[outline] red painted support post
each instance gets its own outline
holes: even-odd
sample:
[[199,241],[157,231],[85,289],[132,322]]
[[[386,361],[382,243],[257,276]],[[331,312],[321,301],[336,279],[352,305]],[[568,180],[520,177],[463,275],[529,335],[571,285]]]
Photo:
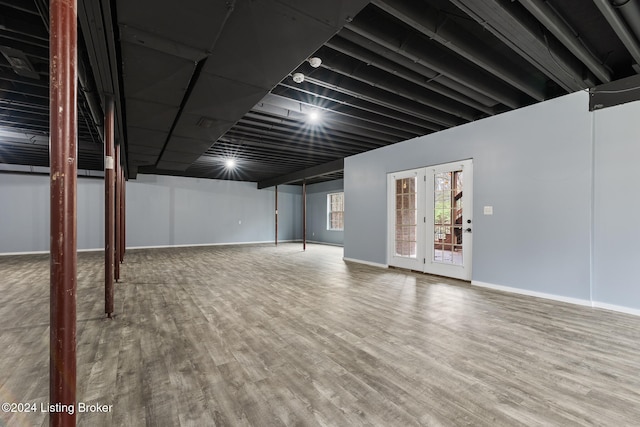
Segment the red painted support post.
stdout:
[[114,172],[115,163],[113,155],[114,147],[114,125],[115,121],[114,114],[114,101],[113,97],[109,95],[105,97],[105,118],[104,122],[105,172],[105,312],[109,319],[114,311],[114,240],[115,236],[114,223],[114,189],[115,185]]
[[275,189],[275,246],[279,245],[278,244],[278,187],[276,184]]
[[303,235],[303,250],[307,251],[306,250],[306,199],[306,180],[304,180],[303,183]]
[[76,219],[77,205],[76,197],[77,181],[77,6],[76,0],[51,0],[50,7],[50,236],[50,404],[57,405],[64,410],[49,413],[50,426],[74,426],[76,421],[76,335],[77,227]]
[[124,171],[124,167],[120,166],[120,185],[119,189],[120,199],[120,217],[119,240],[119,262],[123,263],[124,259],[125,247],[125,187],[126,183]]
[[115,180],[115,192],[114,196],[115,210],[115,227],[114,232],[115,236],[114,247],[114,277],[116,282],[118,282],[120,278],[120,238],[121,240],[120,231],[120,205],[121,197],[120,199],[121,186],[120,179],[121,175],[120,170],[121,167],[120,162],[120,145],[115,145],[115,166],[114,170]]
[[124,257],[126,250],[126,181],[125,177],[124,168],[122,170],[122,212],[121,221],[122,233],[121,231],[122,239],[121,262],[124,262]]

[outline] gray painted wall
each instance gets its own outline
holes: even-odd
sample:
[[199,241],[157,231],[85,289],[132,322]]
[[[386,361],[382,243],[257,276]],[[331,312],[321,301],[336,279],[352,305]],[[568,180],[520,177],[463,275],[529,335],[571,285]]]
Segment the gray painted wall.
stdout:
[[[213,180],[166,176],[138,175],[138,179],[127,182],[127,247],[254,242],[269,242],[274,240],[275,230],[274,216],[275,198],[273,189],[257,190],[255,183]],[[49,176],[43,175],[0,173],[0,200],[9,201],[0,205],[0,253],[49,251]],[[77,199],[78,249],[99,249],[104,247],[104,185],[101,179],[79,178]],[[279,240],[300,240],[302,235],[302,200],[300,186],[279,186]]]
[[637,213],[640,209],[640,199],[638,191],[640,184],[637,162],[640,157],[640,129],[637,122],[640,117],[640,101],[600,110],[594,114],[595,146],[594,203],[594,231],[593,296],[595,301],[640,309],[640,289],[638,285],[640,253],[640,227],[637,220]]
[[[273,241],[275,236],[275,197],[273,189],[257,190],[256,183],[151,175],[138,175],[137,179],[127,184],[127,245],[133,247],[202,244],[259,242]],[[299,187],[285,186],[279,188],[279,240],[301,239],[301,192]]]
[[[386,173],[472,158],[474,163],[473,256],[472,279],[480,282],[585,300],[590,299],[590,256],[592,169],[592,114],[588,112],[588,94],[580,92],[528,107],[351,157],[345,159],[345,217],[344,257],[387,265]],[[484,204],[494,207],[494,216],[482,216]]]
[[[50,207],[49,202],[49,175],[37,175],[6,173],[0,173],[0,209],[0,253],[43,252],[48,252],[50,247],[49,222]],[[78,250],[104,247],[104,236],[103,228],[104,220],[104,187],[101,179],[79,177],[77,191],[77,226]]]
[[334,180],[311,185],[307,185],[307,239],[311,241],[339,245],[343,245],[344,231],[339,231],[327,230],[327,195],[330,193],[343,192],[343,180]]

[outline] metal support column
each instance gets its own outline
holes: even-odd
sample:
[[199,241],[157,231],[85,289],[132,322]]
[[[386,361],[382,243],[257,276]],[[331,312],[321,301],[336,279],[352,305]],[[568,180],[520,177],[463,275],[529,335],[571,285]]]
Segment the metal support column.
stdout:
[[275,189],[275,246],[279,245],[278,244],[278,187],[276,184]]
[[120,242],[119,246],[120,250],[119,255],[120,255],[119,259],[120,263],[124,263],[125,243],[125,193],[126,179],[125,181],[124,167],[121,167],[120,170],[120,232]]
[[[76,335],[77,227],[76,219],[77,205],[76,196],[77,180],[77,0],[51,0],[50,5],[50,193],[50,391],[49,404],[75,409],[76,401]],[[62,410],[49,413],[49,426],[74,426],[76,422],[76,410]]]
[[114,250],[114,277],[116,282],[118,282],[120,278],[120,225],[121,217],[120,219],[121,183],[120,146],[119,144],[115,146],[115,166],[114,170],[115,178],[115,227],[114,231],[115,235]]
[[114,111],[114,100],[112,96],[108,95],[105,99],[105,112],[104,129],[105,141],[104,145],[105,157],[105,263],[105,312],[109,319],[114,311],[114,254],[115,226],[114,222],[115,212],[115,197],[114,193],[115,187],[114,137],[115,128]]
[[306,250],[306,199],[306,180],[304,180],[303,183],[303,198],[302,196],[303,202],[303,250],[307,251]]

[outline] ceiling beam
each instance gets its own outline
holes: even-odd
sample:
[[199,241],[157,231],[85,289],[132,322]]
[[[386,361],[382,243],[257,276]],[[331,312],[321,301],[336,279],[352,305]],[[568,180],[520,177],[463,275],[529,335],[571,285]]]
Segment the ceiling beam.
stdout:
[[593,0],[596,5],[623,44],[631,55],[636,64],[640,64],[640,46],[618,13],[614,9],[609,0]]
[[259,190],[277,185],[287,184],[337,172],[344,170],[344,159],[339,159],[337,160],[288,174],[258,182],[257,187]]
[[375,53],[344,38],[336,36],[326,43],[325,46],[339,52],[357,59],[371,66],[373,66],[444,96],[472,108],[483,112],[489,115],[494,115],[495,111],[491,108],[475,100],[471,97],[465,94],[459,92],[444,84],[440,80],[436,81],[432,80],[433,77],[437,77],[437,73],[433,73],[431,78],[426,77],[423,73],[419,73],[415,68],[420,67],[424,73],[425,68],[410,61],[406,58],[399,55],[395,55],[395,61],[390,58],[386,58],[379,54]]
[[480,67],[530,96],[538,101],[542,101],[546,99],[544,87],[536,84],[532,84],[532,80],[524,77],[525,73],[506,59],[498,56],[487,46],[462,27],[444,15],[439,10],[424,3],[412,2],[397,0],[373,0],[373,4],[388,13],[406,23],[426,36]]
[[581,40],[562,18],[545,2],[540,0],[520,0],[520,3],[534,16],[568,49],[579,59],[603,82],[607,82],[611,81],[611,75],[608,69],[586,48]]
[[[365,19],[354,21],[345,27],[350,30],[375,42],[422,65],[446,76],[451,79],[470,87],[486,96],[496,100],[511,108],[518,108],[526,104],[522,99],[521,92],[499,79],[488,74],[475,65],[455,56],[439,46],[432,44],[425,44],[425,37],[413,31],[405,31],[405,34],[397,34],[396,29],[383,27]],[[433,49],[425,49],[428,45]]]
[[[421,63],[406,55],[400,53],[392,47],[378,43],[365,35],[359,34],[347,28],[343,28],[339,34],[330,41],[327,45],[337,50],[342,50],[344,47],[336,47],[335,41],[342,39],[349,43],[376,54],[420,75],[423,76],[426,83],[430,83],[434,82],[465,96],[493,110],[492,114],[498,113],[496,106],[501,102],[493,97],[479,91],[466,82],[449,77],[428,67],[425,63]],[[346,53],[355,57],[355,52],[349,48]]]
[[494,0],[488,0],[480,2],[473,0],[449,0],[455,5],[476,21],[519,55],[568,92],[572,92],[587,88],[596,82],[595,78],[578,59],[571,55],[567,49],[554,39],[550,39],[540,28],[539,22],[524,10],[518,10],[519,4]]

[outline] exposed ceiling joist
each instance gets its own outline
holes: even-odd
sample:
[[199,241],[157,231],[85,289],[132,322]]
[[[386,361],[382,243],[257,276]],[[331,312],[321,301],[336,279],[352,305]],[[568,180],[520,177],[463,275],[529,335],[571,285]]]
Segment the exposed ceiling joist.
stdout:
[[258,189],[263,189],[277,185],[288,184],[316,177],[341,171],[344,169],[344,159],[339,159],[334,161],[299,171],[267,180],[258,182]]

